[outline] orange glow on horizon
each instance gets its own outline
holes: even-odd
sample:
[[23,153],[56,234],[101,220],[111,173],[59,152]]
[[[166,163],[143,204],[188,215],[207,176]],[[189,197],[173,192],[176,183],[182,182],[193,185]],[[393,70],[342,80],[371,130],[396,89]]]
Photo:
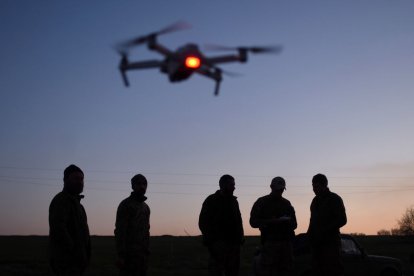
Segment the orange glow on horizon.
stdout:
[[186,57],[185,63],[186,67],[190,68],[195,69],[199,68],[201,64],[200,58],[193,56],[190,56]]

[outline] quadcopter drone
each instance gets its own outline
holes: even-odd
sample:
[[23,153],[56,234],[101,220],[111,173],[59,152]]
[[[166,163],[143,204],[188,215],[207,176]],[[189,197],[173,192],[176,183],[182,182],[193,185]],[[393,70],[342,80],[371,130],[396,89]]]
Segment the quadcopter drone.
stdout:
[[[277,53],[282,50],[282,46],[262,47],[226,47],[214,45],[210,45],[210,50],[220,50],[235,51],[236,54],[211,57],[205,56],[200,50],[197,44],[190,43],[186,44],[174,51],[172,51],[157,42],[157,38],[159,35],[190,28],[190,24],[183,22],[178,22],[156,32],[155,32],[119,43],[115,47],[118,52],[121,56],[119,67],[125,86],[129,86],[129,82],[126,75],[126,71],[138,69],[159,68],[161,72],[167,74],[171,82],[178,82],[188,79],[194,72],[216,81],[214,95],[218,97],[222,74],[235,75],[223,70],[216,66],[218,64],[233,62],[238,62],[245,63],[248,57],[248,53]],[[155,51],[164,56],[164,60],[150,60],[130,62],[128,58],[128,52],[131,48],[142,44],[146,44],[149,50]]]

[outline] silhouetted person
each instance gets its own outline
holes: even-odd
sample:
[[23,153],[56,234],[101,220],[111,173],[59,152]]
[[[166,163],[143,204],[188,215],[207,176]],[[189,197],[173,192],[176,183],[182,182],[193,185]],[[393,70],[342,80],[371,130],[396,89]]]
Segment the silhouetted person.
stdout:
[[235,181],[233,177],[229,175],[223,175],[219,181],[220,190],[213,194],[207,197],[203,204],[199,219],[199,227],[203,235],[203,242],[208,248],[210,256],[209,259],[209,276],[235,276],[239,274],[240,258],[240,247],[244,240],[244,235],[241,215],[237,199],[233,194],[235,187]]
[[119,205],[116,216],[115,231],[116,248],[118,256],[117,265],[120,267],[120,276],[143,276],[147,275],[149,251],[150,207],[144,202],[147,198],[145,195],[147,188],[147,180],[142,174],[136,174],[131,180],[132,192],[130,196],[122,201]]
[[318,276],[334,276],[343,275],[343,266],[340,257],[341,251],[340,228],[347,223],[346,211],[341,197],[336,194],[331,192],[328,187],[328,180],[324,174],[316,174],[312,180],[313,190],[316,195],[312,201],[311,206],[311,214],[309,227],[307,232],[310,241],[312,252],[312,257],[313,275]]
[[80,201],[84,196],[79,194],[83,193],[84,183],[84,174],[80,168],[72,164],[64,170],[64,176],[63,180],[64,184],[63,190],[54,197],[50,204],[49,211],[49,246],[50,262],[52,270],[56,275],[82,275],[86,268],[90,260],[91,248],[89,231],[86,213]]
[[254,228],[259,228],[261,233],[261,239],[262,247],[261,252],[255,263],[255,275],[277,276],[282,275],[292,275],[293,261],[293,256],[292,241],[295,235],[294,231],[297,227],[297,223],[294,209],[289,201],[281,196],[286,188],[285,180],[281,177],[276,177],[272,179],[270,187],[272,189],[270,194],[259,198],[253,205],[250,216],[250,225]]

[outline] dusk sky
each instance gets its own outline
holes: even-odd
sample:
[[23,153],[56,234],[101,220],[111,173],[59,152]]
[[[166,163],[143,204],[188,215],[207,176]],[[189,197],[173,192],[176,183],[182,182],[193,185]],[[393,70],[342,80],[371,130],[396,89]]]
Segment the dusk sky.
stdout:
[[[84,204],[91,232],[95,235],[113,235],[116,210],[120,201],[130,194],[130,177],[139,172],[148,178],[147,202],[151,209],[151,235],[199,235],[198,218],[203,200],[218,189],[218,180],[222,174],[234,175],[246,235],[256,235],[260,232],[248,225],[251,207],[258,197],[268,194],[271,178],[283,176],[287,183],[286,198],[290,200],[296,211],[299,234],[307,230],[310,214],[309,206],[313,197],[311,179],[315,173],[327,174],[330,189],[343,197],[349,221],[341,232],[375,234],[378,230],[394,228],[405,209],[414,204],[414,0],[346,0],[278,1],[272,0],[152,1],[39,1],[1,0],[0,5],[0,123],[2,127],[0,138],[0,235],[48,235],[48,208],[52,197],[62,189],[63,169],[73,163],[82,168],[85,174]],[[224,76],[219,97],[213,97],[214,81],[197,75],[181,83],[170,83],[167,76],[155,69],[128,72],[131,87],[124,87],[118,68],[120,58],[112,47],[118,42],[155,31],[180,20],[190,23],[193,28],[159,37],[159,42],[173,50],[188,42],[229,46],[284,45],[279,55],[251,55],[247,64],[234,63],[222,65],[224,70],[240,73],[239,77]],[[130,60],[163,59],[143,46],[132,50]],[[207,56],[221,53],[206,51]]]

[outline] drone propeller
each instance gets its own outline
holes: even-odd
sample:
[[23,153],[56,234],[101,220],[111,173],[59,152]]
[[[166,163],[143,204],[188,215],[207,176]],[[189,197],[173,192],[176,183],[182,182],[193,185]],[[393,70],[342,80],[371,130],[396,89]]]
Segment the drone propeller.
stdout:
[[237,72],[230,71],[221,69],[222,68],[212,65],[203,65],[202,68],[203,69],[205,70],[212,69],[218,72],[219,72],[224,75],[231,77],[238,77],[242,76],[242,74]]
[[242,75],[241,73],[229,71],[227,70],[220,69],[222,74],[223,74],[230,77],[241,77]]
[[172,24],[156,32],[150,33],[150,34],[131,39],[130,39],[118,44],[116,48],[119,50],[124,50],[129,48],[135,46],[145,43],[151,39],[155,38],[159,35],[165,34],[177,31],[191,28],[190,24],[184,21],[179,21],[177,22]]
[[279,53],[281,52],[283,48],[281,45],[271,46],[263,46],[243,47],[230,47],[212,44],[209,44],[205,46],[207,50],[220,51],[244,51],[254,53]]
[[188,23],[184,21],[178,21],[164,28],[153,34],[158,35],[169,33],[173,32],[187,29],[191,28],[191,25]]

